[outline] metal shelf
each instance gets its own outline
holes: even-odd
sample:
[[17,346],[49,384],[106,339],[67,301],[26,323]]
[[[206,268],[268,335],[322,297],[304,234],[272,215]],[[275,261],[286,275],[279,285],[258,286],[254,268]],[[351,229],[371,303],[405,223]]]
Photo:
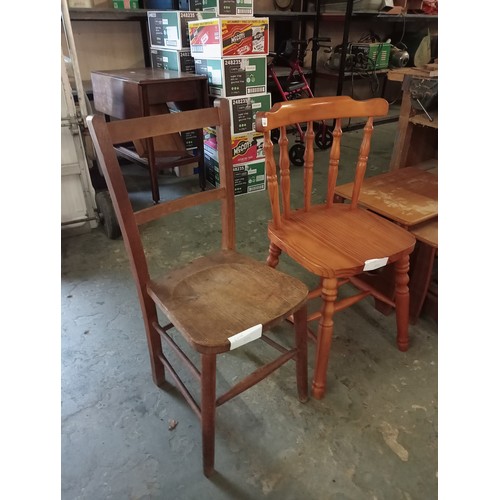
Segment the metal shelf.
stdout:
[[132,9],[86,8],[69,8],[70,20],[80,21],[78,20],[87,21],[141,21],[146,19],[147,15],[147,9]]
[[[370,12],[353,12],[351,18],[370,18],[381,19],[385,21],[395,21],[393,22],[412,21],[437,20],[439,15],[419,14],[389,14]],[[345,13],[341,12],[323,12],[319,14],[321,21],[344,21],[345,17]]]
[[[102,21],[130,21],[143,20],[147,15],[148,9],[130,9],[96,8],[69,8],[71,20]],[[271,11],[262,11],[258,12],[254,12],[254,17],[268,17],[274,20],[306,19],[313,19],[318,15],[314,12]]]
[[306,20],[315,19],[317,15],[315,12],[304,12],[282,11],[262,11],[260,12],[254,12],[254,17],[268,17],[274,20],[282,20],[299,19]]

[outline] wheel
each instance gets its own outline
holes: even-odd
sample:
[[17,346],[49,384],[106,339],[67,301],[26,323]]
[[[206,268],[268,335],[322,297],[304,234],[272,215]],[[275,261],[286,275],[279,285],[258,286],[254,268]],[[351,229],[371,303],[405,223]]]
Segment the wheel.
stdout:
[[324,150],[330,148],[333,142],[333,134],[325,127],[321,126],[320,130],[316,133],[315,138],[315,143],[318,148]]
[[110,196],[109,191],[100,191],[96,193],[95,200],[96,202],[99,220],[103,227],[106,235],[110,239],[116,239],[122,234],[116,217]]
[[271,140],[273,143],[274,144],[278,144],[279,139],[280,135],[280,130],[278,129],[272,129],[271,132]]
[[304,164],[304,158],[305,148],[304,144],[300,143],[295,143],[289,150],[289,158],[293,165],[298,166],[303,166]]

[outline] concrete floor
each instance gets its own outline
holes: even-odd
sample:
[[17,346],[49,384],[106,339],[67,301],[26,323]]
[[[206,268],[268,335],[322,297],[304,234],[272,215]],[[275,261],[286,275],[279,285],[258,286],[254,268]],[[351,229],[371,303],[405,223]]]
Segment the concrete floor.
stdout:
[[[261,383],[217,410],[216,473],[210,481],[202,475],[200,429],[196,417],[174,387],[157,388],[152,381],[141,313],[122,240],[108,240],[99,227],[90,233],[62,238],[62,498],[66,500],[89,499],[313,499],[428,500],[437,498],[437,324],[425,316],[410,328],[411,344],[408,353],[400,353],[395,346],[395,315],[384,316],[376,311],[370,298],[336,315],[335,334],[330,360],[326,398],[301,405],[296,398],[293,366],[288,364]],[[152,223],[144,227],[144,236],[153,275],[219,245],[218,212],[210,206],[172,216],[167,224]],[[267,191],[236,198],[238,250],[263,261],[267,255],[266,225],[270,215]],[[224,356],[218,364],[220,389],[240,375],[274,354],[264,343],[255,342]],[[387,170],[394,140],[395,124],[377,125],[367,176]],[[146,172],[133,165],[123,166],[135,208],[150,202]],[[165,197],[197,191],[197,179],[161,175],[162,191]],[[327,152],[317,152],[322,164],[315,173],[314,195],[319,201],[325,190]],[[300,278],[312,288],[317,280],[284,256],[279,268]],[[353,163],[341,163],[340,183],[353,180]],[[344,133],[348,157],[356,154],[353,144],[361,132]],[[302,176],[302,168],[292,168],[292,182]],[[310,344],[310,377],[314,366],[314,346]],[[278,330],[291,339],[291,328],[286,324]],[[170,420],[178,423],[169,431]]]

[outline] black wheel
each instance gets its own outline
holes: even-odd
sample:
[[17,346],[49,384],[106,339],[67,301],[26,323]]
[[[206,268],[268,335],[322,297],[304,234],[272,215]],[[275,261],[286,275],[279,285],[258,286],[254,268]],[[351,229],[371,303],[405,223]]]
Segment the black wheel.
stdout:
[[92,167],[89,169],[92,186],[93,186],[95,190],[102,190],[107,189],[106,182],[101,172],[97,161],[92,161]]
[[95,197],[99,219],[104,229],[106,236],[110,239],[116,239],[122,234],[116,217],[110,196],[109,191],[98,191]]
[[305,148],[304,144],[300,143],[295,143],[289,150],[289,157],[292,164],[299,167],[304,165],[304,158]]
[[315,143],[318,148],[324,150],[330,148],[333,142],[333,134],[325,127],[321,126],[320,130],[316,133],[315,138]]
[[278,144],[279,139],[280,135],[280,130],[278,129],[272,129],[271,132],[271,140],[273,143],[274,144]]

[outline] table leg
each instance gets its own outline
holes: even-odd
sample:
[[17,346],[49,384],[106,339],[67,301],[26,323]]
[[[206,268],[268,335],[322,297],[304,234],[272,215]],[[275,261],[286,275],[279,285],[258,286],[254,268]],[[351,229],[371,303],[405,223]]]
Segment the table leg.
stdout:
[[415,325],[421,312],[431,280],[436,250],[437,249],[420,241],[417,241],[416,247],[412,255],[412,263],[410,268],[411,276],[409,285],[410,291],[410,323]]
[[152,198],[154,203],[158,203],[160,199],[159,191],[158,172],[156,163],[156,159],[154,149],[153,139],[149,137],[146,141],[147,147],[148,169],[150,178],[151,186]]

